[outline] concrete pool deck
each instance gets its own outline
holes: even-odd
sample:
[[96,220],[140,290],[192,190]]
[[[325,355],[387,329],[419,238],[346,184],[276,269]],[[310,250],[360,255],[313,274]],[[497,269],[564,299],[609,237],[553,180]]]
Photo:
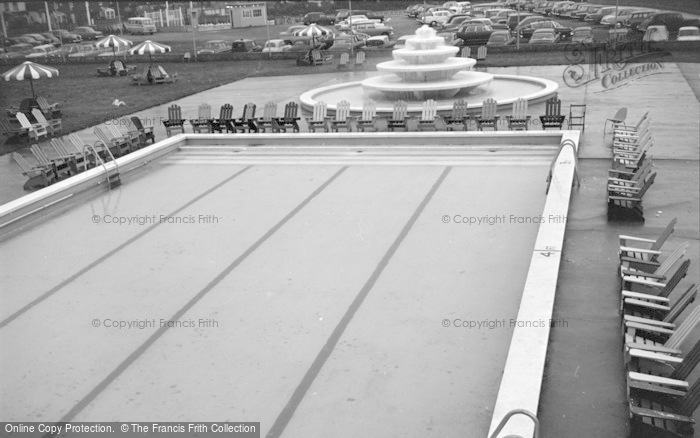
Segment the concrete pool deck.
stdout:
[[[619,324],[616,267],[616,240],[619,233],[654,235],[673,217],[678,217],[677,231],[671,239],[671,245],[688,240],[691,245],[687,255],[693,262],[688,276],[679,287],[698,281],[699,239],[698,145],[700,122],[697,98],[692,91],[698,87],[700,69],[693,65],[686,65],[681,69],[674,64],[667,64],[667,73],[641,78],[625,87],[605,92],[593,85],[580,89],[569,89],[561,79],[564,67],[558,71],[551,67],[530,67],[494,69],[488,71],[539,76],[560,82],[559,94],[566,110],[570,102],[588,104],[587,123],[579,151],[579,170],[581,186],[573,190],[556,299],[554,305],[555,317],[568,321],[568,326],[551,330],[548,362],[539,411],[542,436],[624,436],[627,429]],[[605,185],[611,150],[602,141],[602,123],[621,106],[629,107],[629,122],[634,122],[647,110],[651,111],[655,143],[652,153],[658,175],[656,183],[645,196],[646,225],[609,223],[606,218]],[[216,108],[226,102],[234,102],[234,115],[239,113],[243,103],[252,101],[261,105],[268,100],[275,100],[280,105],[295,99],[303,90],[346,79],[354,80],[365,75],[346,73],[285,78],[256,78],[238,82],[177,101],[186,115],[195,114],[197,105],[206,101]],[[137,114],[157,120],[166,114],[165,105]],[[2,170],[18,175],[18,169],[13,163]],[[158,139],[164,138],[164,131],[158,123],[155,134]],[[89,130],[79,134],[86,140],[93,138]],[[531,107],[530,114],[542,114],[542,108]]]

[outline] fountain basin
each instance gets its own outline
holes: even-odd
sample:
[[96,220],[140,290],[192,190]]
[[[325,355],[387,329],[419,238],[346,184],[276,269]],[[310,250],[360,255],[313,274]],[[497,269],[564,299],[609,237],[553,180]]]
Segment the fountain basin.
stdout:
[[459,48],[455,46],[443,46],[425,50],[415,50],[408,47],[394,50],[392,54],[396,61],[402,61],[408,64],[416,65],[441,63],[453,56],[459,51]]
[[386,73],[391,73],[399,77],[406,82],[420,82],[442,80],[452,78],[458,71],[468,71],[476,64],[476,60],[469,58],[449,58],[442,63],[435,64],[409,65],[401,62],[393,61],[384,62],[377,65],[377,70]]
[[365,90],[375,91],[379,91],[390,99],[415,100],[436,99],[447,99],[456,96],[459,92],[468,93],[475,88],[481,85],[491,82],[493,79],[493,75],[486,73],[468,71],[466,72],[457,72],[453,77],[434,82],[405,82],[399,77],[393,74],[372,77],[362,81],[361,84]]

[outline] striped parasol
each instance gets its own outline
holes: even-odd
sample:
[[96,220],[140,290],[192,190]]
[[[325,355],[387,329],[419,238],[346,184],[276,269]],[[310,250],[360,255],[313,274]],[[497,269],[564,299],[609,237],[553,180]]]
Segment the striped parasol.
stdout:
[[318,25],[313,23],[302,29],[295,31],[294,34],[296,36],[311,37],[314,42],[317,37],[324,37],[333,34],[333,31],[327,28]]
[[118,36],[110,35],[96,42],[95,45],[98,48],[112,48],[113,54],[116,59],[116,50],[119,49],[129,47],[133,44],[132,41],[126,39]]
[[36,97],[33,86],[33,80],[43,78],[50,78],[58,76],[59,74],[58,70],[54,68],[45,66],[30,61],[26,61],[18,66],[2,74],[5,81],[18,80],[22,80],[29,79],[32,92],[32,98],[36,100]]
[[152,64],[152,54],[165,53],[170,52],[171,50],[170,46],[164,45],[150,40],[146,40],[132,48],[127,52],[130,54],[136,54],[140,55],[147,54],[149,55],[149,63]]

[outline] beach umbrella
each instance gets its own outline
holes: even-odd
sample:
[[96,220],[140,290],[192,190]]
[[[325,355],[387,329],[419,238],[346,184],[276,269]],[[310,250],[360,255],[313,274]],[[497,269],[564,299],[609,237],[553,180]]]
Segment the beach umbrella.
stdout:
[[311,37],[313,42],[315,42],[315,39],[319,37],[324,37],[333,34],[333,31],[327,28],[318,25],[313,23],[306,27],[298,30],[294,32],[295,37],[296,36]]
[[119,49],[129,47],[133,44],[132,41],[126,39],[118,36],[110,35],[96,42],[95,45],[98,48],[112,48],[113,54],[116,60],[116,50]]
[[128,54],[136,54],[140,55],[147,54],[149,55],[149,64],[152,64],[152,54],[165,53],[170,52],[171,50],[170,46],[165,45],[155,42],[147,40],[128,50]]
[[26,61],[18,66],[2,74],[2,76],[6,81],[17,80],[24,80],[29,79],[32,93],[32,98],[36,101],[36,97],[33,86],[33,80],[37,80],[43,78],[51,78],[59,75],[59,73],[57,69],[45,66],[30,61]]

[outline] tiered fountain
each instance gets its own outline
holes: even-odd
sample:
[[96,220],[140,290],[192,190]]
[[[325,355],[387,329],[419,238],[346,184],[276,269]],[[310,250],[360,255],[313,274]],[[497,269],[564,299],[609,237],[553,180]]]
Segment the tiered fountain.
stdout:
[[[460,48],[446,45],[443,38],[438,36],[433,29],[423,26],[416,31],[415,35],[407,39],[405,48],[393,50],[393,60],[377,64],[377,71],[384,74],[370,77],[359,82],[350,82],[313,89],[301,95],[300,100],[305,111],[311,111],[315,103],[321,101],[326,102],[329,113],[333,114],[339,102],[343,100],[350,102],[350,110],[353,115],[360,115],[366,98],[376,101],[378,114],[391,114],[396,100],[406,100],[409,113],[420,113],[423,100],[435,99],[438,111],[451,111],[455,99],[467,100],[469,112],[476,113],[481,111],[482,102],[488,98],[496,99],[500,108],[509,107],[517,98],[523,98],[531,103],[543,101],[555,93],[559,85],[552,81],[529,76],[490,74],[471,70],[476,63],[475,59],[455,57]],[[355,72],[332,79],[343,79],[354,76]]]
[[384,62],[377,65],[377,71],[391,73],[362,80],[361,85],[365,90],[378,91],[391,99],[417,100],[436,99],[449,99],[461,92],[466,93],[481,85],[493,81],[493,75],[469,70],[477,63],[474,59],[453,57],[460,51],[458,47],[445,45],[444,38],[437,36],[435,30],[425,25],[416,31],[416,36],[406,39],[406,47],[393,51],[393,61]]

